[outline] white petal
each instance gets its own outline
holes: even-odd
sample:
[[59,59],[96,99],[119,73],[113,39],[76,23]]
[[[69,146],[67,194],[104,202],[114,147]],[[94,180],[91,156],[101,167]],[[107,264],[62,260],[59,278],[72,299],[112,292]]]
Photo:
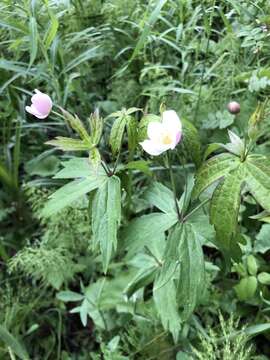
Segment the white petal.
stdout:
[[151,140],[146,140],[140,143],[140,144],[147,153],[151,155],[156,156],[160,155],[161,153],[167,150],[167,145],[166,148],[160,144],[158,144]]
[[182,130],[182,124],[177,114],[174,110],[167,110],[163,112],[162,117],[162,122],[165,128],[169,130],[169,131],[178,132]]
[[150,140],[159,141],[161,141],[160,140],[162,136],[163,131],[163,127],[162,123],[155,121],[148,123],[147,134]]

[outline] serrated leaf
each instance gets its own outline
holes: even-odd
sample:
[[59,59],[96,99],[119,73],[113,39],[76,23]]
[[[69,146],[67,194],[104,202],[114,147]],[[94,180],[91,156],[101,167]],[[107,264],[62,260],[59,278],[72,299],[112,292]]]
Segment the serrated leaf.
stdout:
[[264,253],[270,249],[270,224],[263,224],[261,228],[259,233],[256,237],[255,243],[254,246],[254,251],[257,252]]
[[170,331],[173,336],[175,342],[177,342],[179,334],[181,327],[181,319],[179,315],[178,309],[178,305],[176,299],[176,287],[174,282],[172,279],[165,283],[161,271],[154,282],[153,293],[153,298],[163,326],[165,331]]
[[59,149],[65,151],[87,151],[91,149],[92,147],[93,146],[88,143],[78,139],[74,139],[65,137],[58,136],[60,137],[56,137],[56,139],[52,140],[46,142],[47,145],[51,145],[54,146]]
[[256,200],[265,210],[270,211],[270,180],[269,182],[270,174],[270,163],[269,158],[263,157],[257,157],[255,158],[249,157],[246,162],[247,172],[247,177],[246,181],[248,189],[253,196]]
[[100,165],[101,161],[101,156],[99,151],[96,147],[92,149],[89,154],[89,161],[91,165],[92,165],[95,170],[97,170]]
[[216,188],[212,197],[210,209],[210,222],[214,225],[216,232],[216,241],[218,246],[225,251],[229,253],[233,246],[232,243],[234,241],[237,230],[238,216],[241,197],[241,191],[245,177],[244,165],[240,165],[239,168],[233,171],[225,177],[225,178]]
[[176,214],[171,215],[160,213],[152,213],[147,215],[142,216],[130,222],[128,226],[124,230],[122,236],[125,242],[124,245],[128,252],[127,257],[129,258],[133,256],[140,251],[147,245],[154,254],[155,252],[155,244],[159,243],[163,246],[165,237],[164,232],[170,228],[177,222],[177,218]]
[[201,167],[198,171],[195,181],[195,185],[193,191],[192,197],[197,198],[200,194],[202,192],[214,182],[220,179],[238,166],[240,162],[239,158],[233,155],[229,154],[219,154],[206,161]]
[[81,178],[86,178],[90,176],[106,176],[105,172],[102,167],[99,167],[98,170],[94,169],[92,165],[90,163],[88,158],[80,158],[76,157],[61,163],[64,167],[62,170],[57,173],[54,177],[56,179],[60,179]]
[[110,135],[110,140],[109,140],[111,148],[114,155],[120,150],[125,127],[126,125],[127,118],[125,116],[121,116],[117,118],[116,118],[113,124]]
[[93,176],[83,179],[78,179],[67,184],[62,187],[55,192],[51,196],[50,194],[49,200],[46,204],[42,211],[41,216],[48,217],[56,213],[72,203],[72,202],[76,200],[82,196],[98,188],[103,185],[106,181],[106,176]]
[[113,251],[115,251],[117,246],[117,232],[121,219],[121,195],[120,180],[117,176],[112,176],[99,188],[94,197],[92,205],[92,224],[93,240],[94,246],[99,246],[101,253],[104,272],[107,272],[108,267]]
[[183,124],[183,133],[182,138],[183,136],[182,145],[183,145],[185,149],[187,154],[195,164],[198,168],[201,164],[201,149],[200,138],[197,130],[193,124],[187,120],[185,119],[181,119],[181,120]]
[[70,113],[63,109],[61,109],[66,120],[71,127],[80,137],[84,142],[89,144],[89,146],[93,146],[91,138],[85,128],[82,122],[78,117],[77,115],[74,116],[70,114]]
[[184,320],[188,319],[194,310],[203,294],[205,272],[203,251],[197,234],[194,230],[191,224],[186,223],[182,227],[181,235],[179,241],[179,247],[180,275],[177,292],[178,300],[182,309],[180,316]]
[[90,115],[89,119],[89,123],[91,131],[91,135],[92,141],[94,145],[98,145],[99,142],[102,135],[103,127],[103,119],[100,117],[98,109],[97,111],[96,109],[94,113]]
[[165,186],[158,182],[154,182],[147,190],[144,196],[144,198],[147,202],[153,206],[157,207],[160,210],[165,213],[173,214],[176,213],[174,197],[172,191]]

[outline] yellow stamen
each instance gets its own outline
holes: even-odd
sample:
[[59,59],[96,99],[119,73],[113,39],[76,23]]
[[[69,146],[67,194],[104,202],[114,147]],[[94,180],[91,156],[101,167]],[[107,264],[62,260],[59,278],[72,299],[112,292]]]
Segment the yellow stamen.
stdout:
[[162,140],[162,143],[166,145],[170,144],[172,141],[171,137],[169,135],[165,135]]

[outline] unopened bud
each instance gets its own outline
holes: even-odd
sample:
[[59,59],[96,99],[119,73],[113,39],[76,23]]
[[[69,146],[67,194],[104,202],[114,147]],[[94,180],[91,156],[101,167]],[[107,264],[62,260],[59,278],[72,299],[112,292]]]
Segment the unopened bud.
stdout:
[[240,104],[238,102],[234,101],[230,102],[227,106],[228,110],[231,114],[238,114],[240,111]]

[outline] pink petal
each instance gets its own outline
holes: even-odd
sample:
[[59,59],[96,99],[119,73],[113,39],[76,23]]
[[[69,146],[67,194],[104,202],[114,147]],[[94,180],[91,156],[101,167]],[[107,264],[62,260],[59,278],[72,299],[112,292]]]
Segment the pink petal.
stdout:
[[167,110],[163,112],[162,117],[162,122],[165,128],[167,128],[169,131],[174,133],[182,130],[182,124],[177,114],[174,110]]
[[26,106],[25,109],[27,112],[31,114],[40,119],[43,119],[47,117],[48,115],[49,114],[45,114],[45,115],[40,113],[33,105],[29,106]]
[[47,116],[50,112],[52,107],[52,102],[49,96],[45,94],[41,93],[36,93],[38,94],[33,95],[31,99],[32,103],[34,106],[38,111],[40,113]]

